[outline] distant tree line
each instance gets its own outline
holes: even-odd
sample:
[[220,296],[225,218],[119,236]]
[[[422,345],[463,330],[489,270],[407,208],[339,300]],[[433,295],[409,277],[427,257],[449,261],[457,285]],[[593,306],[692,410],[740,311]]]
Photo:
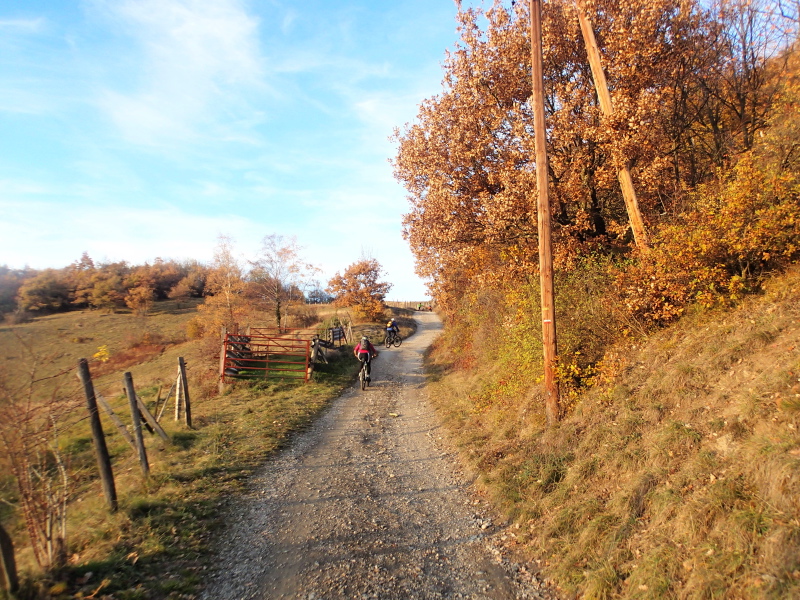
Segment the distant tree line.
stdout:
[[365,316],[374,316],[382,312],[384,296],[392,285],[377,281],[383,272],[377,260],[364,258],[350,266],[342,276],[337,274],[326,287],[316,278],[320,269],[304,261],[296,238],[272,234],[263,238],[261,251],[254,260],[241,261],[235,256],[233,240],[221,235],[212,261],[208,265],[194,260],[180,261],[157,258],[152,264],[132,265],[125,261],[96,263],[85,251],[77,261],[64,268],[33,269],[28,267],[16,269],[0,264],[0,316],[10,320],[25,320],[31,316],[78,309],[94,309],[112,311],[128,309],[139,315],[147,315],[155,301],[169,299],[184,303],[192,298],[205,298],[200,308],[205,318],[199,319],[200,329],[210,331],[244,322],[252,311],[271,311],[279,327],[287,315],[287,308],[292,305],[337,303],[343,306],[351,306]]
[[86,252],[80,258],[65,268],[50,268],[39,270],[29,268],[15,269],[0,264],[0,314],[48,313],[76,309],[94,309],[115,310],[127,307],[137,312],[146,312],[155,300],[173,299],[178,300],[202,297],[205,291],[208,267],[194,260],[182,261],[156,259],[152,264],[130,265],[127,261],[96,263]]

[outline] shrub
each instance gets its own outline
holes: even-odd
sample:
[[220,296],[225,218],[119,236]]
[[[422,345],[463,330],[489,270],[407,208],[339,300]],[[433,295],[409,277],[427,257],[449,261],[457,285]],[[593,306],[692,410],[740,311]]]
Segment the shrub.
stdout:
[[188,339],[192,340],[199,339],[203,337],[205,331],[205,327],[203,321],[198,317],[194,317],[186,323],[186,331]]
[[782,269],[800,256],[800,179],[797,174],[787,173],[774,174],[757,168],[750,156],[745,156],[735,168],[729,180],[700,187],[694,195],[693,208],[684,214],[674,223],[661,229],[654,237],[652,249],[632,264],[614,270],[619,300],[629,314],[644,323],[660,325],[672,321],[683,313],[688,305],[695,303],[708,307],[737,300],[745,293],[758,289],[765,275]]

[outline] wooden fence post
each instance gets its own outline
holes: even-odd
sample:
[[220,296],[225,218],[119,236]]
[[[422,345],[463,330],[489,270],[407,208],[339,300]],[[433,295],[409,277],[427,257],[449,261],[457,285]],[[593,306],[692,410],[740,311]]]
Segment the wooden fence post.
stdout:
[[163,388],[163,384],[159,384],[159,388],[156,397],[155,406],[154,404],[153,413],[158,415],[158,411],[161,400],[161,392]]
[[192,428],[191,405],[188,383],[186,372],[186,364],[183,357],[179,357],[179,370],[183,393],[183,400],[185,411],[185,423],[187,427]]
[[160,421],[167,406],[169,399],[176,387],[176,382],[174,382],[165,398],[160,410],[156,416],[156,421]]
[[159,424],[157,420],[147,408],[143,401],[137,395],[136,400],[139,410],[140,415],[149,426],[149,429],[154,433],[160,436],[165,442],[172,442],[169,436]]
[[225,377],[226,347],[227,332],[225,327],[223,326],[221,330],[221,344],[219,368],[218,393],[220,395],[224,394],[225,388],[224,375]]
[[183,388],[181,380],[181,374],[179,369],[178,371],[176,381],[176,397],[174,418],[177,423],[181,417],[181,412],[183,401],[182,396]]
[[78,375],[83,385],[88,408],[95,451],[104,492],[109,508],[113,512],[117,512],[118,506],[115,485],[110,459],[99,415],[95,393],[92,382],[87,360],[84,358],[79,360],[78,367]]
[[136,445],[133,438],[125,426],[116,414],[113,409],[101,394],[96,394],[96,399],[100,406],[104,409],[106,413],[118,429],[120,433],[133,449],[136,451]]
[[312,374],[314,366],[312,361],[310,361],[311,355],[311,344],[310,340],[305,340],[306,347],[305,350],[305,372],[304,381],[308,382]]
[[16,567],[13,544],[12,540],[5,530],[0,525],[0,591],[6,591],[14,597],[19,588],[18,577]]
[[145,477],[149,477],[149,465],[143,440],[141,421],[139,408],[137,402],[132,376],[130,372],[125,372],[124,377],[126,394],[128,398],[131,412],[132,424],[136,446],[142,471]]

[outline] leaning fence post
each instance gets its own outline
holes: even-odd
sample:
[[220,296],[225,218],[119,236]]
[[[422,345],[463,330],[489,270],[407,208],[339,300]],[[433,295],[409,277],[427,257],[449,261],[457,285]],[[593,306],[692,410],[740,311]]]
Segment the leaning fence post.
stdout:
[[122,422],[113,410],[109,403],[106,401],[102,395],[96,393],[96,400],[116,426],[123,437],[136,452],[136,445],[134,440]]
[[156,421],[160,421],[164,412],[166,408],[170,397],[175,389],[177,382],[174,382],[171,387],[167,395],[164,399],[164,403],[162,404],[161,408],[156,416]]
[[226,343],[227,335],[225,327],[222,327],[222,335],[220,355],[219,370],[218,392],[221,396],[225,390],[225,379],[226,347]]
[[145,404],[137,394],[136,399],[140,415],[149,426],[150,430],[159,435],[164,441],[169,442],[171,441],[168,435],[159,424],[156,418],[147,408]]
[[178,357],[179,365],[179,370],[183,393],[183,400],[185,412],[185,423],[187,427],[192,428],[191,406],[187,375],[186,374],[186,365],[183,357]]
[[19,588],[14,552],[13,543],[10,537],[0,524],[0,591],[6,591],[14,597]]
[[180,420],[183,401],[183,387],[182,385],[180,369],[179,369],[177,374],[176,383],[176,394],[175,411],[174,418],[176,422]]
[[160,395],[163,388],[163,384],[160,384],[159,387],[156,397],[155,404],[153,410],[153,415],[158,414],[158,411],[161,400],[161,396]]
[[95,450],[104,492],[109,507],[112,512],[116,512],[118,505],[114,479],[109,455],[100,419],[95,395],[87,360],[83,357],[78,364],[78,375],[83,385],[86,398]]
[[141,467],[144,476],[148,478],[149,472],[149,465],[143,440],[141,421],[141,417],[134,388],[132,376],[130,372],[125,372],[124,377],[126,394],[128,398],[130,407],[135,441]]

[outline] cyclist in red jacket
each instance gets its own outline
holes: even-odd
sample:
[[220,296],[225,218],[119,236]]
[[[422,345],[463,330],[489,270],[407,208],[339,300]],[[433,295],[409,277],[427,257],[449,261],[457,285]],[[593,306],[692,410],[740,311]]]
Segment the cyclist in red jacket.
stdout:
[[371,359],[377,355],[376,349],[375,349],[366,336],[362,337],[360,342],[354,349],[354,355],[362,362],[366,361],[366,369],[367,381],[370,381],[371,365]]

